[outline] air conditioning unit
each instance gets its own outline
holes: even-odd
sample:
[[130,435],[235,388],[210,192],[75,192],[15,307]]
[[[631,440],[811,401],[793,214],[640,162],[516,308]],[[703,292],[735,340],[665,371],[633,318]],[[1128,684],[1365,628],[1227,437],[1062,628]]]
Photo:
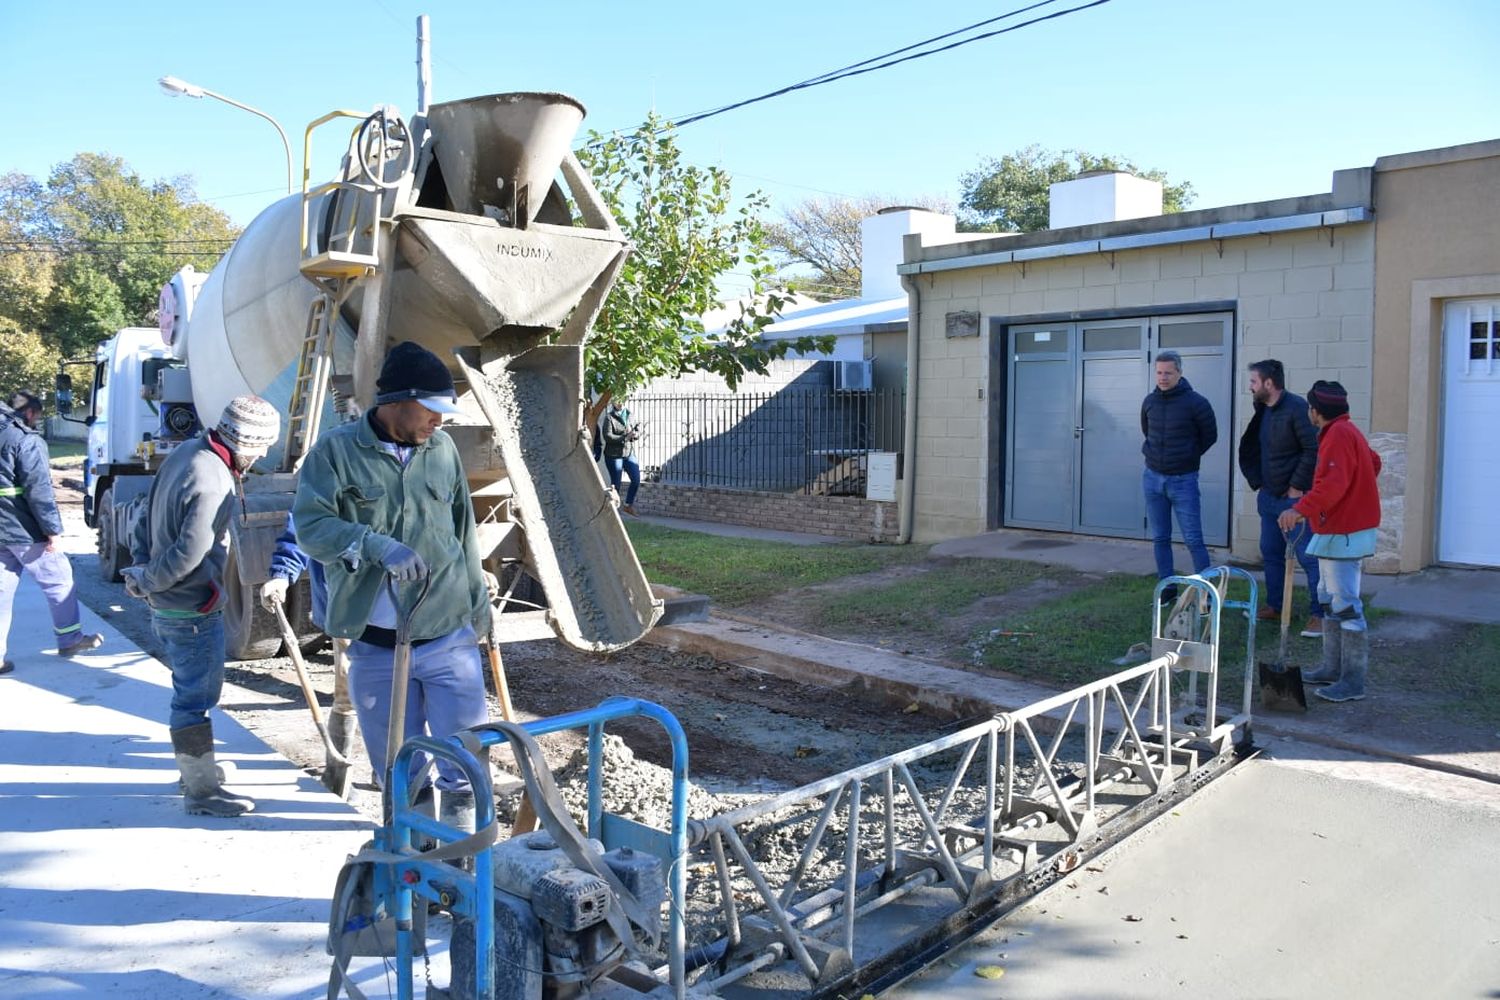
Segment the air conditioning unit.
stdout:
[[835,361],[835,389],[847,391],[870,391],[873,386],[872,362],[868,360],[860,361]]

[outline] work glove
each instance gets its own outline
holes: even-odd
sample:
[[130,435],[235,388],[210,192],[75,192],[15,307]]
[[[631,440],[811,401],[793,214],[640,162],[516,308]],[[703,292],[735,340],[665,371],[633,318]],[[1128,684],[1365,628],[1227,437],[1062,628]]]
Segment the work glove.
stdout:
[[495,574],[482,570],[482,574],[486,589],[489,603],[493,604],[499,600],[501,595],[501,589],[498,579]]
[[409,547],[394,539],[386,538],[384,548],[375,556],[377,562],[398,582],[410,582],[426,577],[429,572],[428,566],[419,554]]
[[290,581],[283,577],[273,577],[261,586],[260,603],[265,610],[274,614],[276,607],[284,605],[288,592]]
[[122,570],[121,574],[126,592],[129,596],[145,601],[149,595],[144,586],[144,575],[145,567],[139,566],[132,566]]

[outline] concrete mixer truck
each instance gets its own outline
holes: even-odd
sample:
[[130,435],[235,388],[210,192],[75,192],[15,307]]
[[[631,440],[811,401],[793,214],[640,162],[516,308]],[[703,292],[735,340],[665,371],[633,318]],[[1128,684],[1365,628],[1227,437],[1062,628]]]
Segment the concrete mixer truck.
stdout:
[[[267,397],[283,412],[284,439],[245,482],[244,504],[232,523],[225,622],[230,654],[241,659],[272,655],[281,641],[279,631],[254,598],[293,500],[296,470],[323,425],[371,404],[380,363],[391,344],[413,339],[451,363],[465,413],[445,427],[459,448],[474,496],[482,556],[505,590],[499,639],[509,641],[555,636],[576,649],[603,651],[633,643],[662,615],[590,451],[583,425],[583,347],[594,319],[629,250],[626,239],[569,147],[585,112],[573,98],[553,93],[507,93],[430,105],[419,92],[418,111],[408,122],[389,106],[370,113],[334,112],[307,126],[303,192],[278,200],[257,217],[207,276],[184,268],[162,290],[159,331],[129,328],[101,346],[94,360],[86,510],[99,535],[102,572],[114,578],[122,564],[125,501],[149,488],[151,475],[169,449],[214,421],[230,398],[249,391]],[[330,183],[307,186],[313,133],[328,124],[354,122],[341,168]]]

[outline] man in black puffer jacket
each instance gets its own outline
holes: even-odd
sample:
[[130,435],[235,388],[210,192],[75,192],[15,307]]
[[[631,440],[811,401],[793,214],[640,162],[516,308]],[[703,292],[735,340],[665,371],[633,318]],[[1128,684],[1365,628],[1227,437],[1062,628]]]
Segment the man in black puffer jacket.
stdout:
[[[1238,464],[1250,487],[1257,491],[1257,508],[1261,523],[1260,546],[1265,569],[1266,599],[1258,617],[1269,620],[1278,619],[1284,598],[1286,540],[1277,522],[1281,513],[1291,507],[1312,487],[1317,458],[1318,437],[1309,417],[1307,400],[1285,390],[1284,367],[1279,360],[1269,359],[1249,364],[1249,386],[1254,402],[1254,415],[1238,445]],[[1296,556],[1307,577],[1310,612],[1303,636],[1321,637],[1322,627],[1317,593],[1319,578],[1318,560],[1306,553],[1311,534],[1305,527],[1296,533]]]
[[[1144,399],[1141,410],[1144,464],[1143,481],[1148,520],[1153,542],[1158,580],[1174,575],[1171,520],[1174,514],[1193,562],[1193,573],[1200,573],[1211,565],[1202,530],[1199,472],[1201,458],[1217,441],[1217,423],[1211,404],[1182,377],[1182,360],[1178,351],[1161,351],[1155,358],[1155,389]],[[1176,599],[1175,587],[1163,592],[1163,600]]]

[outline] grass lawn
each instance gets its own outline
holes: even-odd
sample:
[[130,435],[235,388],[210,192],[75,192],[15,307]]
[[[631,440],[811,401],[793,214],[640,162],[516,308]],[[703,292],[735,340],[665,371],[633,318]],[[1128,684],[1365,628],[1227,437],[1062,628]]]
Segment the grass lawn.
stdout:
[[825,595],[817,600],[820,617],[829,624],[846,627],[864,625],[877,630],[895,629],[928,633],[942,631],[943,616],[966,608],[982,598],[1001,595],[1032,582],[1048,572],[1049,568],[1040,564],[996,559],[955,559],[923,575],[919,581],[904,580],[863,589]]
[[744,538],[726,537],[672,529],[640,522],[628,522],[628,530],[638,556],[650,580],[704,595],[727,607],[742,607],[783,591],[905,563],[921,561],[927,554],[926,546],[902,546],[844,543],[804,546]]
[[80,441],[52,441],[47,443],[51,466],[57,468],[81,467],[87,451],[87,443]]
[[[977,649],[979,665],[1061,685],[1079,685],[1124,668],[1111,661],[1122,656],[1133,643],[1148,641],[1152,626],[1151,598],[1156,581],[1153,576],[1115,575],[996,625],[1008,631],[1035,635],[990,636],[981,634],[969,649]],[[1248,624],[1242,611],[1230,609],[1222,617],[1220,643],[1220,698],[1237,700],[1243,696],[1243,680],[1247,657]],[[1321,651],[1321,639],[1300,638],[1301,616],[1294,618],[1288,645],[1288,659],[1296,665],[1315,666]],[[1257,622],[1255,660],[1270,662],[1276,658],[1279,641],[1279,623]],[[1236,580],[1228,599],[1247,599],[1241,584]]]

